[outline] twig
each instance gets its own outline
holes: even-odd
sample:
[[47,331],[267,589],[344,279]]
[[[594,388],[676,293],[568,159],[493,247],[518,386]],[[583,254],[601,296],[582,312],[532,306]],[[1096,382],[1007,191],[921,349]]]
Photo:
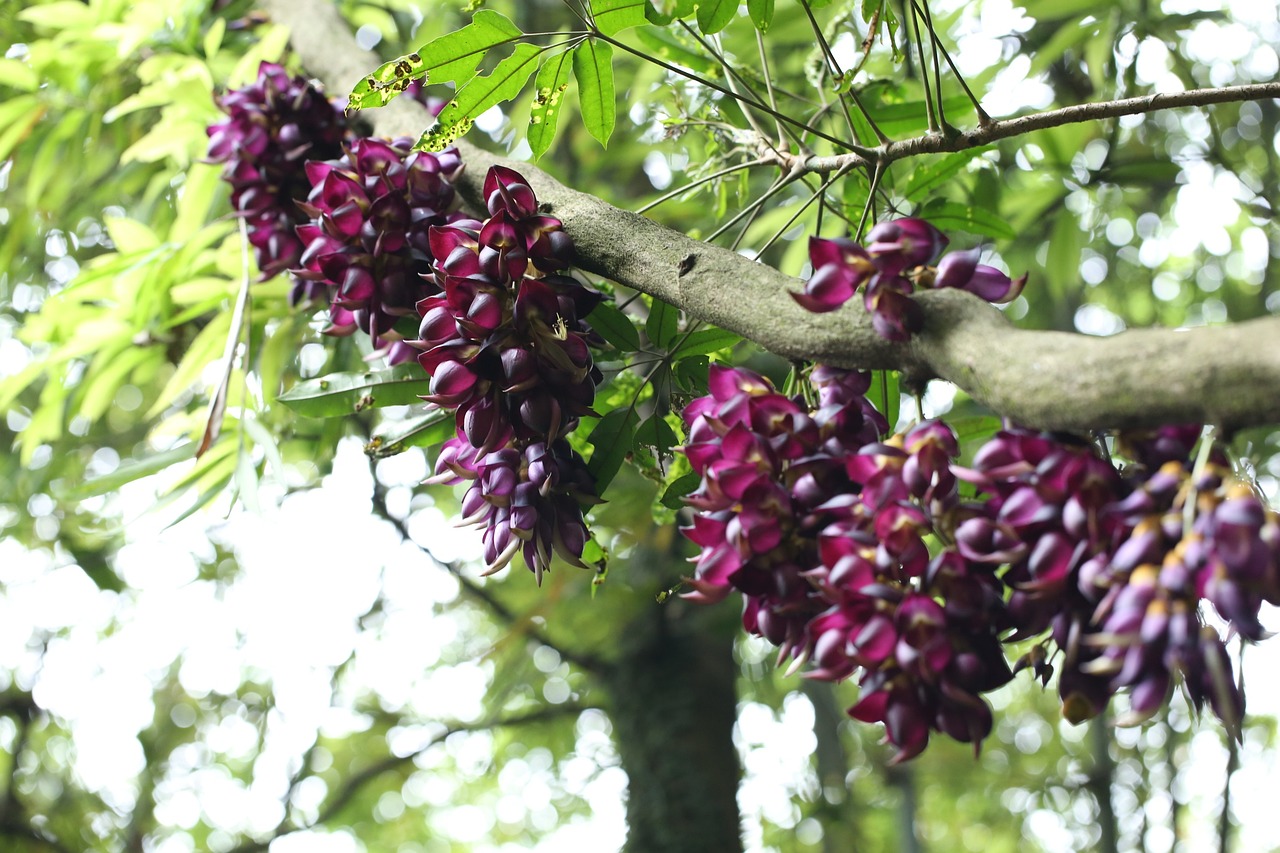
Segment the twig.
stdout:
[[469,577],[458,563],[441,559],[426,546],[413,539],[404,521],[390,512],[387,506],[385,489],[376,484],[372,500],[375,513],[394,527],[404,541],[414,544],[430,560],[453,576],[467,595],[482,605],[498,620],[509,625],[520,624],[525,634],[536,641],[556,651],[562,659],[587,672],[599,674],[608,667],[607,661],[593,655],[576,652],[553,640],[542,630],[514,611],[485,586]]
[[295,824],[279,827],[267,838],[250,841],[233,848],[232,853],[259,853],[266,850],[276,839],[292,833],[309,830],[326,823],[338,815],[360,792],[365,786],[384,774],[410,764],[418,757],[453,734],[482,731],[496,728],[529,725],[548,721],[596,707],[592,705],[568,703],[559,705],[542,707],[526,713],[507,717],[486,719],[472,723],[464,722],[451,723],[422,746],[402,756],[389,755],[350,775],[327,801],[315,820],[304,824]]
[[[1192,90],[1174,93],[1160,93],[1117,100],[1075,105],[1003,120],[995,120],[969,131],[958,131],[953,135],[928,134],[888,144],[872,150],[870,159],[889,163],[923,154],[952,153],[986,145],[992,142],[1054,127],[1178,108],[1207,106],[1222,103],[1265,100],[1280,98],[1280,82]],[[851,160],[868,160],[855,153],[809,158],[804,165],[805,171],[818,172],[835,171]]]

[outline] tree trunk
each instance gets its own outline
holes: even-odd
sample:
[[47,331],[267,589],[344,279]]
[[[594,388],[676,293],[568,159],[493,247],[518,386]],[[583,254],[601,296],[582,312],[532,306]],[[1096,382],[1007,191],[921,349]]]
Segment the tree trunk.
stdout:
[[[738,668],[731,651],[737,618],[731,603],[709,608],[674,599],[645,607],[621,629],[617,655],[605,677],[613,724],[622,764],[629,777],[627,853],[732,853],[743,850],[736,796],[740,771],[732,736],[736,715],[735,682]],[[629,577],[643,591],[651,578],[676,578],[686,570],[677,558],[648,551],[629,562],[627,569],[645,577]]]

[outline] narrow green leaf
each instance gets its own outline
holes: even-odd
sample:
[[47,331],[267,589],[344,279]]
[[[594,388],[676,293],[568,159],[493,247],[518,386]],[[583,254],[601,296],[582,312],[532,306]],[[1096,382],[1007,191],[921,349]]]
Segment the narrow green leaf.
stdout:
[[638,331],[629,317],[609,302],[601,302],[586,318],[587,323],[611,345],[622,352],[634,352],[640,349],[640,341]]
[[364,448],[366,455],[376,459],[386,458],[400,453],[412,447],[432,447],[441,444],[456,433],[455,419],[446,411],[432,407],[424,414],[396,421],[384,422],[374,432],[369,443]]
[[405,364],[390,369],[352,373],[336,373],[300,382],[279,396],[279,400],[301,414],[311,417],[330,417],[348,415],[366,408],[420,403],[420,396],[429,393],[430,380],[424,377],[421,368],[416,364]]
[[591,17],[597,30],[604,35],[610,36],[625,29],[646,24],[646,0],[591,0],[590,5]]
[[899,374],[895,371],[873,371],[871,385],[867,393],[866,397],[886,418],[891,435],[894,431],[900,416],[901,395],[899,387]]
[[463,86],[439,115],[433,128],[423,134],[414,147],[420,150],[438,151],[455,141],[469,130],[478,116],[492,106],[516,97],[535,70],[544,49],[528,44],[519,44],[511,55],[498,64],[489,75],[473,78]]
[[701,0],[697,9],[697,21],[699,29],[707,36],[721,31],[737,15],[738,0]]
[[562,110],[571,67],[571,58],[567,50],[542,64],[535,79],[535,96],[530,112],[530,124],[527,134],[534,160],[539,159],[549,148],[554,138],[559,116]]
[[612,63],[613,49],[608,43],[588,38],[573,51],[573,72],[578,85],[581,114],[584,127],[605,147],[614,129],[616,107]]
[[76,499],[82,499],[115,492],[128,483],[159,472],[175,464],[194,457],[195,443],[185,443],[165,451],[150,454],[143,458],[122,463],[111,473],[88,481],[70,494]]
[[222,44],[226,29],[226,20],[220,17],[214,19],[203,39],[203,48],[206,59],[211,59],[216,56]]
[[262,450],[265,458],[278,482],[285,482],[286,474],[285,465],[276,438],[264,424],[257,417],[245,416],[240,420],[239,425],[252,440],[255,445]]
[[687,336],[672,354],[672,359],[678,359],[690,356],[701,355],[707,355],[734,346],[742,341],[742,337],[734,333],[718,328],[709,328],[697,331]]
[[660,348],[666,348],[673,342],[678,332],[678,309],[654,297],[648,318],[646,322],[646,334],[653,345]]
[[748,0],[748,10],[753,23],[761,33],[767,32],[771,25],[774,14],[775,0]]
[[616,475],[627,456],[633,450],[638,417],[634,409],[627,407],[613,410],[605,415],[597,424],[588,438],[588,443],[594,448],[587,465],[601,494]]
[[1012,239],[1015,235],[1013,229],[996,213],[984,208],[952,202],[929,203],[920,211],[919,215],[943,231],[960,230],[999,239]]
[[153,356],[153,349],[145,347],[138,347],[128,343],[106,347],[95,357],[85,378],[78,390],[84,390],[79,402],[78,413],[92,422],[98,421],[107,411],[116,394],[131,372],[140,364]]
[[1075,215],[1067,210],[1057,215],[1048,245],[1044,273],[1052,292],[1060,297],[1072,292],[1078,287],[1080,266],[1085,237],[1078,226]]
[[181,395],[199,381],[204,370],[217,359],[225,345],[232,318],[229,311],[217,315],[200,331],[184,353],[176,369],[144,417],[151,418],[161,413]]
[[481,60],[490,49],[516,40],[525,34],[503,14],[489,10],[479,10],[474,16],[471,23],[459,30],[446,34],[423,45],[416,52],[385,63],[358,83],[350,94],[348,111],[384,105],[405,89],[412,80],[426,77],[431,83],[456,82],[460,86],[472,78]]

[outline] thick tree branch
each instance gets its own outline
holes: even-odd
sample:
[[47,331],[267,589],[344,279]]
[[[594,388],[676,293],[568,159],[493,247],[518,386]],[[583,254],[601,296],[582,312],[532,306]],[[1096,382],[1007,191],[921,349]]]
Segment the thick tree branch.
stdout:
[[[479,202],[484,173],[493,164],[508,164],[527,176],[538,195],[564,223],[576,246],[580,267],[669,302],[697,318],[736,332],[781,356],[859,368],[899,369],[916,381],[937,377],[953,381],[977,400],[1017,422],[1034,427],[1081,430],[1202,421],[1233,427],[1280,421],[1280,318],[1266,318],[1230,326],[1184,330],[1135,330],[1105,339],[1070,333],[1018,331],[997,310],[964,292],[942,291],[921,294],[927,324],[909,345],[893,344],[878,338],[860,304],[820,316],[801,309],[787,294],[802,287],[798,280],[725,249],[703,243],[562,185],[528,163],[513,163],[463,141],[458,143],[468,167],[460,188],[471,203]],[[261,6],[293,31],[293,44],[305,66],[341,95],[379,63],[371,53],[360,50],[332,4],[318,0],[261,0]],[[996,123],[957,138],[986,141],[1047,126],[1138,111],[1130,100],[1070,108]],[[401,97],[384,108],[367,114],[379,134],[417,136],[430,121],[423,108]],[[894,143],[901,155],[951,150],[955,142],[940,136]],[[1180,105],[1177,97],[1200,98],[1195,92],[1141,99],[1152,109]],[[1249,88],[1257,98],[1280,95],[1274,84]],[[1241,97],[1235,90],[1225,90],[1228,100]]]

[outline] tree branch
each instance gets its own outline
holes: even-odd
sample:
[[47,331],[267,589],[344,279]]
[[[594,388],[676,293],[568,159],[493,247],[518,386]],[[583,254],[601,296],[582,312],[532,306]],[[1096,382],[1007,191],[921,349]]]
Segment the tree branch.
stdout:
[[444,560],[437,556],[426,546],[413,539],[405,521],[392,514],[386,504],[385,489],[375,482],[372,502],[375,513],[393,526],[404,541],[414,545],[435,564],[452,575],[466,594],[487,609],[495,618],[539,643],[552,649],[565,661],[588,673],[601,674],[609,664],[595,655],[579,652],[551,639],[547,633],[533,624],[531,620],[515,612],[487,587],[468,576],[459,564]]
[[[1034,427],[1079,430],[1148,426],[1177,422],[1213,422],[1228,428],[1280,421],[1280,318],[1266,318],[1230,326],[1176,330],[1134,330],[1105,339],[1071,333],[1016,330],[994,308],[968,294],[954,290],[924,293],[917,298],[927,315],[924,329],[907,345],[880,340],[860,304],[821,316],[808,313],[789,298],[802,282],[730,251],[704,243],[564,186],[528,163],[514,163],[462,141],[457,143],[467,165],[459,189],[472,205],[481,200],[483,176],[491,165],[504,164],[521,171],[575,241],[579,267],[674,304],[692,316],[737,333],[786,358],[812,360],[847,367],[901,370],[917,383],[936,376],[954,382],[981,403],[1019,423]],[[376,56],[359,48],[333,5],[319,0],[260,0],[263,8],[293,31],[293,45],[304,64],[341,95],[379,63]],[[1049,126],[1169,107],[1280,94],[1280,83],[1205,92],[1190,92],[1067,108],[991,124],[950,138],[935,135],[889,144],[896,157],[954,150]],[[417,135],[431,121],[425,110],[405,97],[367,115],[380,135]]]
[[923,154],[951,153],[982,146],[992,142],[1036,131],[1065,125],[1178,108],[1206,106],[1214,104],[1280,98],[1280,82],[1154,94],[1112,101],[1082,104],[1001,120],[994,120],[973,129],[948,134],[935,133],[889,143],[872,149],[870,159],[853,154],[809,158],[803,163],[806,171],[826,173],[850,166],[866,166],[870,162],[888,163]]
[[495,728],[528,725],[549,721],[571,714],[577,714],[595,706],[566,703],[562,705],[542,707],[526,713],[503,718],[493,718],[472,723],[460,722],[450,724],[421,747],[403,756],[387,755],[349,776],[326,802],[315,820],[303,825],[281,825],[267,838],[247,842],[234,848],[230,853],[260,853],[267,850],[273,841],[288,834],[313,829],[333,819],[359,794],[364,787],[384,774],[413,763],[417,757],[455,733],[484,731]]

